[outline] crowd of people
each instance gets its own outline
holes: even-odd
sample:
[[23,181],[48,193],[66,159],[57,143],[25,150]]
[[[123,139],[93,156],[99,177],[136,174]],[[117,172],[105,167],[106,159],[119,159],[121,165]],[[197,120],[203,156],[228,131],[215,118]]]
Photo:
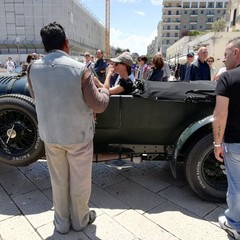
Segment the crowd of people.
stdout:
[[[27,68],[29,64],[32,60],[37,60],[44,56],[42,54],[32,53],[33,54],[28,54],[25,62],[21,62],[19,66],[20,66],[22,75],[26,74]],[[3,67],[7,70],[8,73],[15,73],[16,69],[17,69],[18,65],[17,63],[13,61],[12,57],[8,57],[5,64],[2,66],[2,64],[0,64],[0,67]],[[16,72],[19,73],[20,73],[20,72]]]
[[197,52],[197,57],[198,58],[194,59],[195,55],[195,53],[191,51],[186,55],[186,63],[182,64],[179,64],[176,70],[175,74],[176,80],[183,81],[207,80],[216,81],[217,81],[220,74],[226,70],[226,68],[225,67],[221,67],[218,71],[214,65],[215,60],[213,56],[208,56],[208,51],[206,47],[200,47],[198,51]]
[[[115,86],[120,83],[119,78],[119,67],[117,68],[118,64],[124,64],[124,60],[122,63],[123,56],[127,53],[129,57],[128,66],[131,67],[131,73],[126,77],[121,79],[130,80],[134,83],[136,79],[137,80],[157,81],[164,82],[175,80],[176,81],[194,81],[201,80],[214,81],[218,80],[220,74],[226,70],[225,66],[217,70],[214,64],[215,60],[213,56],[209,56],[207,48],[203,46],[199,48],[196,54],[192,51],[188,52],[186,56],[186,63],[178,64],[176,67],[170,66],[166,62],[160,52],[156,53],[152,58],[150,62],[147,56],[143,55],[139,56],[136,60],[136,64],[133,60],[130,53],[126,52],[123,53],[113,60],[112,58],[104,60],[103,50],[98,50],[96,54],[96,61],[94,61],[94,57],[88,51],[84,55],[84,60],[86,67],[92,69],[95,74],[95,84],[99,87],[105,85],[105,87],[111,88]],[[114,91],[111,94],[121,93],[129,91]],[[109,70],[110,74],[106,74]]]

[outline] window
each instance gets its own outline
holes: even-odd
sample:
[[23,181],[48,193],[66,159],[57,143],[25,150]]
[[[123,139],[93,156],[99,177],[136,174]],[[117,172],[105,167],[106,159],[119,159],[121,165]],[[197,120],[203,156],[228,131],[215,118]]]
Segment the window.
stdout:
[[208,2],[208,8],[214,8],[214,2]]
[[178,37],[178,33],[175,33],[175,37]]
[[202,11],[199,13],[204,14],[204,10],[200,10]]
[[234,9],[233,18],[232,22],[232,26],[235,26],[236,24],[236,17],[237,9]]

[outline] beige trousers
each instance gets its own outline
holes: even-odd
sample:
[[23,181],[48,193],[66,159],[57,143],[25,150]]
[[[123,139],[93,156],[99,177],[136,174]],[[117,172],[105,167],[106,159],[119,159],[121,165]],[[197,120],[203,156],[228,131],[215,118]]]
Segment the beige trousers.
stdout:
[[47,159],[51,180],[53,196],[54,214],[54,223],[57,230],[62,233],[68,232],[71,224],[74,230],[77,231],[83,230],[87,225],[89,220],[89,207],[88,205],[90,197],[91,191],[92,162],[93,154],[93,141],[85,143],[67,145],[51,144],[45,143],[45,147]]

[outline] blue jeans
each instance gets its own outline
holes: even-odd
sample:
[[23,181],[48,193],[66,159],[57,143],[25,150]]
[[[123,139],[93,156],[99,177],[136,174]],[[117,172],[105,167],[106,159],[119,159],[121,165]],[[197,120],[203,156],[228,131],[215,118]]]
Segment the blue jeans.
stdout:
[[240,143],[224,143],[224,161],[226,168],[227,178],[228,182],[227,199],[228,208],[225,212],[225,215],[230,225],[238,231],[240,231]]

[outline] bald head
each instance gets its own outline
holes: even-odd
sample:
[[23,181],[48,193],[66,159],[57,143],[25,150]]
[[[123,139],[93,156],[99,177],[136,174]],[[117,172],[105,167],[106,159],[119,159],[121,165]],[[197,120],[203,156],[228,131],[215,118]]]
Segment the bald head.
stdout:
[[203,62],[207,59],[208,55],[208,51],[206,47],[200,47],[198,51],[198,57],[201,62]]

